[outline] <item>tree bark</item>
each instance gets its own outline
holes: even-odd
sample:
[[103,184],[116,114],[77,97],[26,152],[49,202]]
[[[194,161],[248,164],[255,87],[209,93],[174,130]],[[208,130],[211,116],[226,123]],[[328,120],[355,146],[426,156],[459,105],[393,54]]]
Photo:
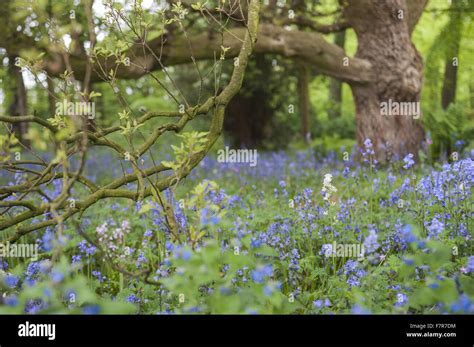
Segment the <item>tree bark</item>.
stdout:
[[450,22],[451,32],[449,36],[451,38],[450,42],[446,42],[449,46],[449,51],[446,57],[444,79],[442,90],[442,96],[441,101],[443,109],[447,109],[451,103],[455,102],[457,82],[458,61],[455,62],[454,59],[459,57],[460,34],[461,29],[460,12],[456,11],[456,7],[460,7],[461,1],[457,0],[453,0],[451,7],[453,10],[451,14],[451,24]]
[[451,103],[455,102],[456,91],[457,79],[457,66],[454,66],[451,59],[448,58],[446,61],[445,66],[444,80],[442,90],[442,99],[441,101],[443,110],[446,110]]
[[[9,75],[11,79],[11,90],[13,97],[12,103],[10,104],[9,111],[10,115],[15,117],[18,116],[23,116],[27,115],[27,93],[22,74],[21,68],[15,65],[16,56],[10,55],[9,58]],[[24,146],[29,147],[29,141],[25,137],[28,131],[28,122],[21,122],[13,124],[13,130],[17,138]]]
[[[349,58],[350,65],[342,68],[339,63],[346,55],[343,49],[329,42],[319,33],[296,30],[288,30],[272,24],[262,24],[259,28],[257,41],[254,50],[255,54],[277,54],[289,58],[302,60],[311,65],[315,66],[319,72],[346,82],[367,82],[373,78],[370,63],[366,60],[355,58]],[[129,52],[123,53],[131,59],[130,66],[119,65],[116,77],[123,79],[136,79],[155,70],[161,70],[163,66],[170,66],[192,63],[190,44],[191,46],[194,60],[211,60],[220,55],[222,46],[228,47],[226,58],[234,58],[239,52],[246,32],[246,28],[235,28],[224,31],[223,36],[206,33],[196,35],[186,38],[180,37],[166,38],[166,44],[162,45],[162,38],[157,38],[146,44],[160,59],[159,63],[149,51],[139,44],[133,46]],[[50,51],[42,66],[51,76],[58,76],[63,73],[66,68],[62,56],[55,52]],[[100,71],[99,64],[107,71],[117,68],[116,58],[98,58],[91,78],[91,82],[100,82],[104,78],[95,72]],[[76,79],[84,78],[86,65],[84,56],[71,54],[69,58]],[[29,37],[25,37],[26,45]],[[0,37],[0,46],[3,41]]]
[[303,140],[309,141],[310,137],[309,121],[310,115],[309,85],[310,81],[310,71],[307,65],[302,62],[299,62],[298,67],[298,98],[299,102],[300,122],[300,130]]
[[374,73],[374,81],[367,83],[351,83],[356,109],[357,141],[362,148],[365,139],[370,139],[374,146],[377,158],[380,162],[386,162],[394,156],[398,159],[403,158],[406,154],[411,153],[417,157],[424,137],[424,132],[419,122],[414,115],[382,115],[381,109],[382,103],[395,102],[419,102],[421,92],[423,67],[422,58],[412,43],[410,35],[411,31],[410,26],[417,22],[410,23],[407,19],[411,18],[407,11],[407,5],[404,0],[389,0],[385,1],[369,0],[349,0],[344,8],[344,12],[358,36],[358,46],[356,57],[370,62]]
[[[342,82],[337,79],[332,78],[330,81],[330,91],[329,89],[331,103],[333,104],[329,110],[329,114],[330,118],[337,118],[341,116],[342,100]],[[335,44],[344,49],[345,41],[345,31],[335,33]]]
[[230,102],[226,110],[225,125],[225,129],[233,135],[233,145],[246,148],[257,148],[262,146],[265,135],[265,130],[268,123],[272,119],[273,111],[269,104],[269,91],[265,87],[270,83],[269,78],[271,71],[271,67],[264,55],[254,55],[255,65],[247,68],[255,74],[259,76],[260,80],[255,84],[250,80],[244,81],[242,89],[239,92]]

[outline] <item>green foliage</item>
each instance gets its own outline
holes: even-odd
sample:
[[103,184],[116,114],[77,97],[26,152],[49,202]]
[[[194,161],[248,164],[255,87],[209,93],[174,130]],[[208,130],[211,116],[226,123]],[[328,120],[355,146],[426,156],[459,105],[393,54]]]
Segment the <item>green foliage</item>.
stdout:
[[[424,119],[424,123],[434,144],[430,148],[430,155],[432,159],[437,159],[440,155],[449,154],[454,150],[460,151],[465,147],[472,148],[474,143],[466,143],[465,140],[474,139],[474,113],[469,113],[468,109],[461,104],[450,104],[448,108],[444,110],[439,107],[432,112],[426,113]],[[456,146],[456,142],[461,140],[465,143],[462,146]]]
[[0,162],[5,161],[7,161],[11,159],[11,154],[19,150],[18,144],[18,140],[13,133],[9,135],[0,135]]
[[190,163],[191,158],[194,154],[198,153],[205,149],[207,141],[206,135],[207,137],[208,132],[201,132],[194,131],[190,132],[185,132],[181,134],[177,134],[177,136],[183,139],[179,147],[174,145],[171,145],[175,155],[175,162],[167,161],[162,162],[163,165],[172,169],[176,172],[180,169]]
[[[176,271],[173,275],[163,281],[164,286],[177,297],[176,312],[188,313],[192,312],[222,314],[257,313],[291,313],[299,306],[295,303],[291,304],[278,288],[278,284],[273,281],[265,283],[254,283],[242,284],[241,277],[237,273],[237,269],[246,268],[248,275],[254,270],[264,266],[255,253],[251,251],[250,245],[247,239],[246,246],[238,251],[229,250],[222,252],[220,246],[214,241],[206,242],[205,246],[196,251],[184,248],[181,252],[190,252],[185,257],[181,257],[173,261]],[[268,254],[275,255],[270,248]],[[265,250],[259,250],[260,256]]]
[[93,284],[84,276],[78,273],[78,264],[72,265],[65,257],[61,257],[60,261],[56,263],[47,260],[43,261],[36,271],[29,270],[30,276],[24,276],[26,266],[20,265],[11,271],[18,276],[18,284],[13,288],[5,287],[5,281],[6,273],[0,270],[0,289],[8,300],[14,300],[17,304],[0,306],[0,314],[25,314],[24,308],[40,304],[42,313],[59,314],[76,314],[92,312],[105,314],[124,313],[133,313],[135,310],[134,306],[126,302],[121,302],[98,296],[95,290],[98,284]]

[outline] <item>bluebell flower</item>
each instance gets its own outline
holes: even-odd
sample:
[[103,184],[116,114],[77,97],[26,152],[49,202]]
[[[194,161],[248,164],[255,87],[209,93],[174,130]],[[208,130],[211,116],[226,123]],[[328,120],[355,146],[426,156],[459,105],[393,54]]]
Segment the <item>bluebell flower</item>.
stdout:
[[428,239],[439,239],[439,234],[444,230],[445,226],[443,222],[439,219],[439,215],[437,214],[431,221],[430,223],[426,222],[424,224],[428,231]]
[[408,301],[408,300],[407,296],[403,293],[399,292],[396,296],[396,301],[395,306],[400,307],[400,306],[404,306]]
[[347,275],[354,271],[358,266],[359,263],[357,261],[350,259],[348,259],[343,268],[344,269],[344,273]]
[[471,273],[474,272],[474,256],[470,256],[467,261],[466,271],[467,273]]
[[90,247],[87,242],[88,241],[82,240],[78,245],[79,248],[82,253],[89,256],[94,255],[96,250],[96,247],[92,245]]
[[376,251],[379,247],[378,241],[378,236],[374,227],[372,226],[370,227],[369,228],[369,235],[365,238],[364,245],[364,249],[367,254],[370,254]]
[[220,289],[220,294],[224,296],[228,296],[228,295],[232,294],[232,289],[228,287],[224,286],[221,286]]
[[16,295],[9,295],[4,298],[4,303],[8,306],[12,307],[16,307],[18,304],[18,299]]
[[141,300],[134,294],[132,294],[127,297],[127,301],[130,303],[136,303],[134,304],[140,303]]
[[48,308],[48,304],[42,300],[38,299],[34,300],[30,299],[26,302],[24,312],[30,314],[37,314],[41,312],[43,310]]
[[320,249],[320,254],[326,256],[324,257],[329,257],[333,255],[334,251],[333,249],[333,245],[331,244],[323,244],[321,250]]
[[268,296],[271,296],[273,293],[273,288],[271,286],[267,285],[265,285],[263,291],[264,289],[264,294]]
[[260,266],[253,270],[251,276],[252,280],[257,283],[263,283],[266,278],[271,276],[273,272],[273,269],[271,264],[267,264],[269,265]]
[[182,259],[186,261],[188,261],[191,257],[191,252],[187,249],[182,246],[178,245],[177,245],[173,251],[173,257],[176,259]]
[[417,241],[417,239],[415,235],[413,234],[411,225],[405,225],[402,229],[401,234],[403,241],[407,243],[412,243]]
[[251,247],[254,248],[259,248],[262,244],[263,243],[260,239],[256,238],[252,238],[251,243]]
[[464,294],[461,294],[458,300],[451,305],[451,310],[455,313],[467,313],[471,314],[474,313],[474,302],[472,302],[468,296]]
[[43,292],[43,296],[46,298],[51,299],[53,294],[51,288],[47,287],[48,288],[45,288]]
[[394,176],[390,171],[387,176],[387,179],[390,185],[393,185],[394,184],[396,180],[396,176]]
[[143,252],[141,250],[137,259],[136,264],[137,268],[141,268],[141,267],[143,263],[147,263],[147,260]]
[[313,302],[313,306],[318,309],[321,309],[323,306],[323,300],[319,299],[314,301]]
[[51,280],[55,283],[59,283],[63,281],[64,279],[64,274],[59,271],[52,271],[50,275]]
[[412,167],[415,163],[413,159],[414,157],[415,156],[411,153],[407,154],[403,160],[403,162],[406,164],[402,167],[405,169],[408,169]]
[[15,276],[11,275],[7,275],[4,280],[5,283],[7,287],[11,288],[15,288],[18,284],[19,282],[19,278]]
[[7,261],[5,261],[2,259],[0,259],[0,270],[7,271],[9,266],[8,265]]
[[219,223],[220,219],[217,215],[213,214],[209,217],[209,215],[211,212],[209,208],[208,207],[204,207],[201,211],[200,219],[200,223],[204,226],[208,225],[209,224],[215,225]]
[[101,282],[105,281],[106,277],[102,275],[100,271],[96,270],[93,270],[92,273],[93,276],[96,277],[99,282]]
[[101,309],[99,305],[87,305],[89,306],[85,306],[82,311],[84,315],[96,315],[100,313]]
[[455,142],[455,147],[457,150],[461,150],[465,143],[465,141],[461,140],[459,140]]
[[26,272],[25,271],[26,279],[32,279],[36,278],[40,268],[40,266],[39,262],[31,262],[28,266]]
[[355,314],[361,315],[364,314],[370,314],[371,312],[367,309],[364,308],[357,304],[355,304],[352,309],[352,313]]
[[52,250],[53,246],[54,238],[54,233],[48,228],[47,228],[41,240],[41,247],[44,251],[48,252]]

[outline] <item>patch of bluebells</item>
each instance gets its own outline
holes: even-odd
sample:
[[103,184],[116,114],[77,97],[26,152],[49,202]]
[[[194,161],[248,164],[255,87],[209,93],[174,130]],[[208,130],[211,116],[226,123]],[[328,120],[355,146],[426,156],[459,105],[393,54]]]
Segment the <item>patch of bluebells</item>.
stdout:
[[91,256],[95,254],[96,250],[96,247],[93,245],[88,244],[88,242],[84,240],[82,240],[82,241],[78,243],[78,247],[81,253],[82,253],[87,256]]
[[181,259],[185,261],[189,261],[190,257],[191,259],[192,254],[190,250],[186,248],[181,245],[176,245],[173,249],[173,258],[176,259]]
[[270,264],[265,264],[267,265],[262,265],[257,267],[256,269],[252,271],[251,276],[252,281],[256,283],[262,283],[272,276],[273,272],[273,266]]
[[461,294],[457,300],[453,303],[452,303],[450,308],[453,313],[464,314],[473,314],[474,312],[474,301],[469,298],[466,294]]
[[347,278],[346,282],[349,286],[349,288],[355,287],[359,287],[362,279],[367,273],[363,268],[362,270],[361,264],[356,260],[351,259],[347,260],[343,267],[338,273],[340,274],[344,274]]
[[374,225],[369,225],[368,234],[368,235],[365,239],[364,243],[364,247],[365,253],[370,254],[374,253],[379,247],[378,238],[377,232]]
[[412,153],[408,153],[403,160],[404,164],[403,167],[404,169],[408,169],[412,168],[415,163],[414,159],[413,161],[414,155]]
[[127,302],[135,304],[139,304],[141,302],[140,298],[139,298],[134,294],[132,294],[127,297]]
[[[239,269],[233,283],[237,285],[250,282],[260,283],[265,295],[271,296],[276,290],[271,277],[287,276],[282,280],[292,293],[312,279],[297,274],[307,262],[309,249],[315,244],[323,255],[326,247],[333,247],[328,243],[321,250],[319,247],[332,239],[363,243],[367,254],[385,254],[396,255],[410,265],[414,265],[410,244],[415,244],[420,252],[425,250],[427,240],[440,240],[450,232],[450,237],[461,236],[469,242],[470,232],[467,218],[473,215],[458,213],[470,202],[474,169],[472,159],[463,159],[455,163],[442,165],[441,170],[433,171],[417,180],[406,172],[397,173],[398,179],[390,168],[386,176],[370,176],[366,170],[349,163],[337,163],[337,156],[331,155],[322,162],[317,162],[311,155],[299,154],[294,159],[283,153],[279,153],[266,157],[259,157],[259,169],[262,163],[262,171],[248,170],[242,165],[237,171],[234,165],[216,166],[211,157],[198,166],[198,170],[212,168],[217,180],[225,176],[236,180],[242,190],[234,195],[227,195],[223,189],[206,191],[205,200],[223,208],[229,209],[229,233],[242,245],[242,238],[250,234],[250,245],[256,254],[261,246],[265,244],[279,252],[274,264],[261,265],[254,269]],[[423,210],[423,226],[428,233],[427,238],[422,231],[418,237],[404,215],[382,222],[376,219],[365,233],[367,221],[362,219],[362,214],[369,211],[368,196],[347,195],[347,187],[354,183],[358,185],[366,184],[365,188],[381,198],[374,205],[392,213],[391,207],[402,199],[406,202],[404,212],[421,207],[450,207],[450,212],[427,209]],[[159,234],[167,230],[161,207],[156,204],[147,216],[153,221],[144,227],[143,238],[123,249],[132,265],[141,268],[147,261],[144,250],[157,245],[149,240],[155,232]],[[341,182],[333,182],[340,194],[335,197],[335,205],[331,206],[312,192],[321,185],[309,183],[299,191],[294,179],[312,178],[310,171],[329,172]],[[345,263],[338,262],[336,272],[350,287],[360,287],[372,263],[345,258]],[[192,254],[187,248],[171,243],[167,234],[165,258],[156,271],[155,280],[169,276],[174,272],[173,259],[189,260]],[[124,234],[132,228],[128,222],[114,224],[108,220],[97,228],[97,234],[114,243],[124,240]],[[290,183],[294,207],[278,215],[272,214],[263,221],[259,210],[271,208],[272,192],[274,188],[280,206],[287,203],[289,195],[287,189]],[[391,287],[396,298],[389,306],[404,308],[409,304],[409,290],[397,284]],[[166,190],[167,197],[173,202],[180,233],[184,233],[188,227],[186,213]],[[78,246],[79,254],[73,256],[72,261],[76,263],[96,253],[96,248],[83,241]],[[469,312],[473,307],[469,297],[461,297],[446,310],[454,312]],[[429,288],[436,289],[438,282],[428,282],[427,274],[435,277],[426,266],[413,266],[418,280],[425,280]],[[220,221],[210,208],[200,210],[200,220],[203,225],[215,225]],[[374,150],[372,142],[368,139],[364,142],[363,159],[373,162]],[[320,310],[332,306],[328,298],[320,297],[314,300],[312,309]],[[33,281],[39,277],[40,262],[31,262],[28,277]],[[474,256],[470,256],[461,271],[469,275],[474,272]],[[415,166],[414,156],[410,154],[403,159],[403,169],[408,170]],[[48,250],[53,236],[47,231],[40,239],[44,250]],[[251,184],[267,178],[275,184],[266,190]],[[346,309],[355,313],[371,313],[361,306],[353,303]],[[332,266],[324,258],[316,255],[316,261],[311,266]],[[219,239],[223,251],[232,249],[229,239]],[[105,281],[105,276],[95,269],[91,274],[101,282]],[[126,300],[136,304],[142,301],[132,293]],[[46,303],[33,302],[29,310],[33,312]],[[95,307],[83,308],[84,313],[96,314]],[[223,287],[215,289],[227,294],[232,287]],[[248,190],[253,197],[249,200],[241,193]],[[336,164],[340,166],[329,171],[327,164]],[[210,171],[203,171],[190,174],[195,177]],[[225,275],[228,270],[224,265],[222,271]],[[122,213],[120,204],[115,209]],[[50,280],[56,278],[50,272]],[[301,238],[295,243],[296,235]],[[165,302],[163,311],[168,310]],[[213,288],[207,288],[210,294]]]
[[439,235],[444,231],[445,227],[445,225],[441,218],[439,214],[436,214],[430,222],[424,222],[425,226],[428,231],[428,239],[439,239]]
[[408,302],[408,298],[407,295],[401,292],[400,292],[396,294],[396,301],[394,306],[397,307],[405,306]]
[[100,283],[105,281],[106,280],[106,276],[102,275],[102,273],[101,272],[97,270],[93,270],[92,272],[92,276],[94,276],[99,282]]
[[467,263],[465,271],[467,273],[474,273],[474,256],[470,256],[467,261]]
[[313,301],[313,306],[318,310],[320,310],[325,307],[331,307],[332,305],[332,304],[328,298],[324,298],[324,300],[322,299],[320,299]]
[[5,285],[10,288],[16,288],[19,282],[19,278],[13,275],[7,275],[4,280]]

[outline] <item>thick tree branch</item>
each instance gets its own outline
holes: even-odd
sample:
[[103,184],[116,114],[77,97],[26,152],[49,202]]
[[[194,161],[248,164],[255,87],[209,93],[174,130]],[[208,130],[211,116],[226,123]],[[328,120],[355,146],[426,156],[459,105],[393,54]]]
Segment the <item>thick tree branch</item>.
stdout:
[[[296,30],[288,30],[272,24],[262,24],[259,29],[258,36],[254,51],[258,53],[271,53],[281,55],[289,58],[302,59],[315,67],[323,74],[348,82],[369,82],[372,78],[371,66],[368,61],[360,59],[347,57],[347,64],[343,64],[346,55],[343,49],[327,41],[321,34]],[[189,47],[191,41],[193,57],[196,60],[208,60],[220,55],[222,42],[220,36],[208,33],[202,33],[185,39],[181,37],[171,38],[162,46],[160,38],[151,41],[148,45],[161,59],[161,64],[152,55],[144,56],[141,45],[131,48],[132,52],[128,54],[132,63],[128,67],[123,65],[119,66],[117,72],[117,78],[132,79],[138,78],[154,70],[161,69],[161,65],[169,66],[192,63]],[[226,58],[234,58],[239,53],[247,28],[235,28],[225,32],[223,36],[223,46],[231,48],[226,52]],[[60,56],[53,53],[43,67],[50,75],[60,75],[66,68]],[[70,61],[76,77],[81,77],[85,71],[85,64],[84,57],[71,56]],[[116,59],[113,57],[108,59],[102,58],[98,60],[106,72],[115,68]],[[100,76],[96,74],[92,76],[92,80],[100,80]]]

